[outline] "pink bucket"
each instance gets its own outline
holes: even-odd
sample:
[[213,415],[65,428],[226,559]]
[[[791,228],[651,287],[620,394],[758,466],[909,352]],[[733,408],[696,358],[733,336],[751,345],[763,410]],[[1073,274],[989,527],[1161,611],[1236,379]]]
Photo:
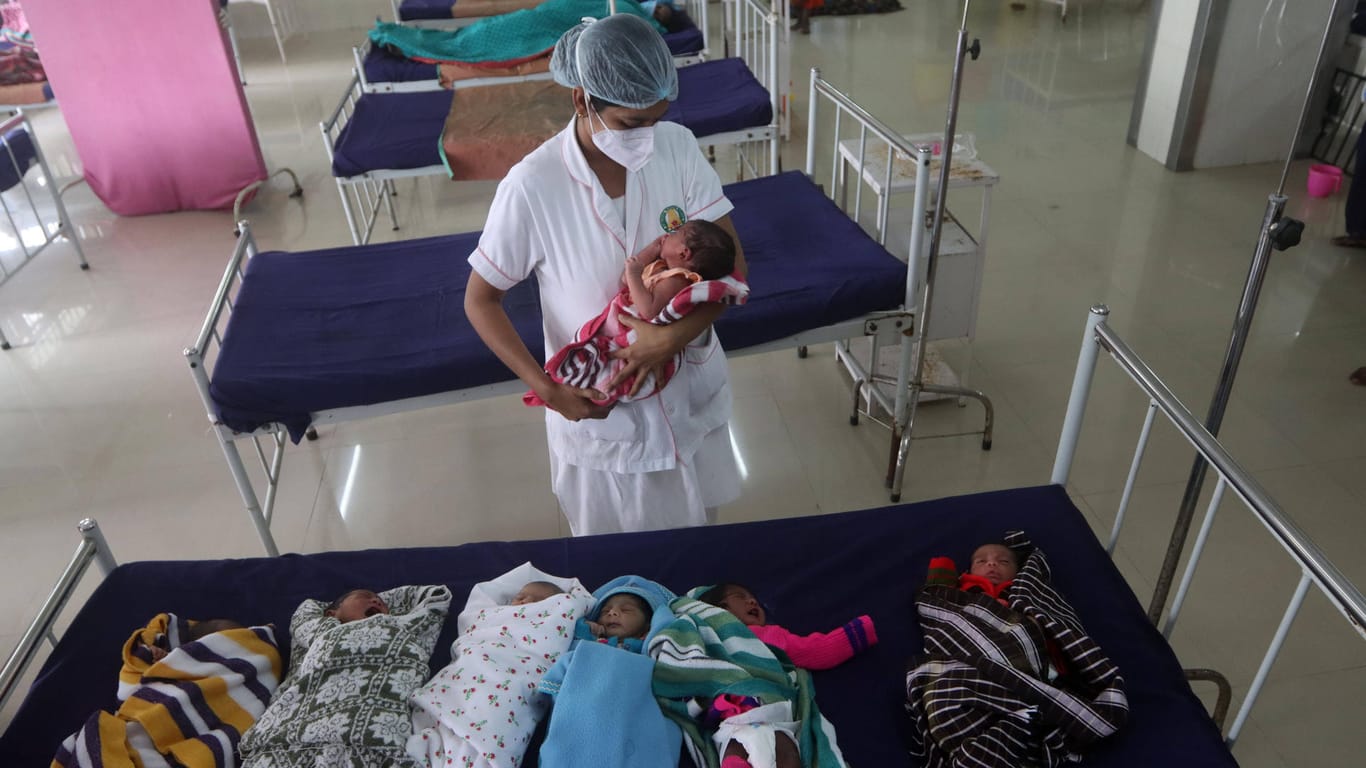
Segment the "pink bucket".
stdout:
[[1339,190],[1342,182],[1342,170],[1336,166],[1324,164],[1315,164],[1310,166],[1308,174],[1307,185],[1308,194],[1312,197],[1319,198],[1328,197]]

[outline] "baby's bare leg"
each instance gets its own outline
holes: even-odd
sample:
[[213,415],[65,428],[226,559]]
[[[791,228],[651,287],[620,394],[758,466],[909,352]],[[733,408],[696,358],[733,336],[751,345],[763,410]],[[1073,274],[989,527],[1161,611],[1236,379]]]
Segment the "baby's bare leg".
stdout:
[[783,733],[777,733],[776,738],[776,752],[778,768],[801,768],[802,764],[797,746],[790,737]]

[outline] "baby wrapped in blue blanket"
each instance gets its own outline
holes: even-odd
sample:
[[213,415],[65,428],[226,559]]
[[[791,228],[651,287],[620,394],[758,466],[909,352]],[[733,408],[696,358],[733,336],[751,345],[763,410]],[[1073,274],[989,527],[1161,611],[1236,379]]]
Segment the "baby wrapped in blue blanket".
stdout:
[[674,620],[668,604],[677,596],[663,586],[637,576],[623,576],[604,585],[594,593],[595,607],[577,623],[575,640],[542,681],[539,689],[555,697],[547,736],[540,752],[540,765],[549,768],[592,765],[596,768],[671,768],[677,764],[683,738],[679,727],[665,717],[652,692],[653,659],[641,652],[652,636]]

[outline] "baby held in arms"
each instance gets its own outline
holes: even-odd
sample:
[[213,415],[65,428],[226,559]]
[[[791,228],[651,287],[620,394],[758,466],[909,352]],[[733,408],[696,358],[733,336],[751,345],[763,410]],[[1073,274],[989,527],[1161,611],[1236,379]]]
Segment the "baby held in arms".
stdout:
[[[734,274],[736,246],[728,232],[713,222],[694,219],[660,237],[626,260],[621,280],[621,289],[599,316],[590,319],[576,334],[573,341],[561,349],[546,363],[545,369],[553,380],[590,391],[592,399],[600,404],[645,399],[667,384],[679,365],[681,355],[666,365],[657,377],[649,373],[638,385],[634,376],[613,384],[613,379],[626,363],[613,354],[634,342],[634,333],[623,315],[660,325],[676,321],[703,303],[743,303],[748,296],[749,286]],[[530,391],[523,398],[527,405],[545,405]]]

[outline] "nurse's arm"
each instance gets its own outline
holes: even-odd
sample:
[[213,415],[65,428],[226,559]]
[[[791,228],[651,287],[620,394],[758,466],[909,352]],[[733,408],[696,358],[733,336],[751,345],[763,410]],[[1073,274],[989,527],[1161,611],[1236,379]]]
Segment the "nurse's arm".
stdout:
[[588,418],[606,418],[612,408],[593,403],[592,398],[604,399],[602,395],[588,390],[567,386],[553,381],[531,354],[516,331],[502,304],[505,292],[488,283],[476,272],[471,272],[466,288],[464,307],[466,315],[481,339],[508,368],[551,408],[572,421]]

